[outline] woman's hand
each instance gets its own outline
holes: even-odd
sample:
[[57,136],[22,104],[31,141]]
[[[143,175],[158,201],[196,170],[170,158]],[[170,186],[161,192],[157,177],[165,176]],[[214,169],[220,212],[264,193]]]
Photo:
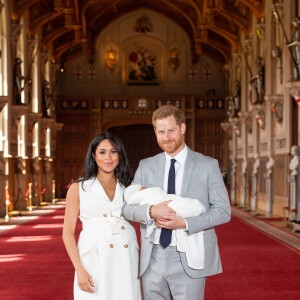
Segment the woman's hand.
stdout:
[[77,271],[76,270],[77,276],[77,278],[80,289],[86,292],[90,293],[94,293],[94,289],[95,285],[92,278],[88,272],[84,269],[82,268],[81,270]]

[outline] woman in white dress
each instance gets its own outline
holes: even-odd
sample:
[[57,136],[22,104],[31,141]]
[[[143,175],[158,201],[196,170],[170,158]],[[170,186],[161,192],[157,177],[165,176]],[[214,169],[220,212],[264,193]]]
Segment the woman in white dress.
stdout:
[[[131,180],[124,145],[118,137],[111,133],[102,133],[94,138],[89,147],[87,154],[82,178],[73,182],[68,191],[66,199],[66,206],[63,231],[63,239],[66,249],[75,269],[74,290],[74,299],[81,300],[99,299],[104,300],[136,300],[141,299],[140,283],[138,277],[138,245],[135,231],[132,225],[124,219],[121,213],[123,204],[123,197],[124,189],[130,184]],[[75,231],[78,215],[82,223],[82,229],[76,246]]]

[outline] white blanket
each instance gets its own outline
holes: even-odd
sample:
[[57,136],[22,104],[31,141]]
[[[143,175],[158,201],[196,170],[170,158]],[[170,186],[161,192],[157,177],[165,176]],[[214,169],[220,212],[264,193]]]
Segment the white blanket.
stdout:
[[[128,205],[154,205],[166,200],[173,200],[167,205],[170,207],[176,212],[176,214],[184,218],[200,215],[206,211],[204,206],[198,199],[185,198],[171,194],[166,194],[164,191],[157,187],[147,188],[140,191],[141,185],[131,185],[125,190],[124,197]],[[187,261],[189,267],[195,269],[204,269],[204,252],[203,231],[190,235],[183,229],[176,229],[177,247],[177,251],[186,253]],[[153,221],[152,225],[148,225],[147,228],[146,238],[149,238],[153,230],[156,226]]]

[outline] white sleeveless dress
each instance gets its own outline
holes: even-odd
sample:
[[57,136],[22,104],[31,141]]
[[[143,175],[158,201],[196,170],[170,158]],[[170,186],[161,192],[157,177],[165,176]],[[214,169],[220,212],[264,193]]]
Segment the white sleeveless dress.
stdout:
[[95,285],[95,293],[88,293],[81,290],[78,285],[76,273],[74,283],[74,300],[90,300],[94,299],[109,300],[137,300],[141,299],[140,282],[138,278],[138,259],[139,253],[135,230],[131,224],[119,215],[123,204],[123,195],[124,189],[118,182],[117,184],[114,199],[110,201],[98,179],[92,179],[84,182],[84,191],[80,182],[79,186],[80,208],[80,219],[83,227],[78,240],[78,250],[83,266],[92,277]]

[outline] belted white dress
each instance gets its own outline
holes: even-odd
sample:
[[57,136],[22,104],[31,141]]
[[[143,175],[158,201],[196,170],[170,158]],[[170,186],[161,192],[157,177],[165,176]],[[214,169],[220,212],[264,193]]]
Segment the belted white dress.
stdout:
[[84,190],[81,183],[79,185],[80,219],[82,224],[82,230],[79,237],[77,245],[80,257],[83,265],[87,271],[92,276],[95,286],[95,293],[88,293],[81,290],[78,285],[76,272],[74,282],[74,300],[90,300],[94,299],[109,300],[141,300],[140,282],[138,278],[138,245],[135,230],[131,224],[119,215],[123,204],[123,195],[124,189],[118,182],[117,184],[114,199],[110,201],[101,184],[97,179],[92,179],[84,182]]

